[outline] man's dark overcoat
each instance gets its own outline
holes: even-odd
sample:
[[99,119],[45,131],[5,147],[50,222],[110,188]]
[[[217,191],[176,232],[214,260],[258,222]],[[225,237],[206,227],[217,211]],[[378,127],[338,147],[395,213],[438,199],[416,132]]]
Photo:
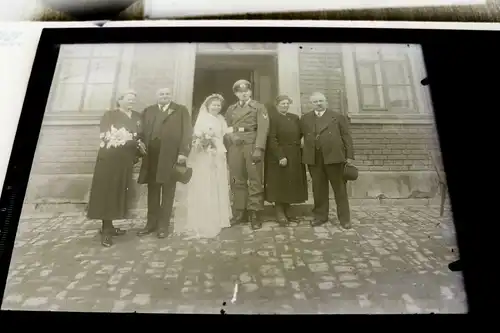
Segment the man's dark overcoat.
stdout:
[[348,159],[354,159],[353,141],[350,132],[348,119],[340,113],[327,109],[321,118],[318,127],[315,112],[310,112],[302,116],[300,121],[302,133],[304,137],[304,144],[302,154],[302,162],[307,165],[315,165],[316,145],[320,145],[320,150],[323,156],[324,164],[330,164],[343,163]]
[[[168,183],[174,171],[173,168],[177,161],[178,155],[188,156],[191,147],[192,139],[192,126],[190,114],[186,107],[177,103],[171,102],[168,109],[162,119],[163,125],[161,129],[161,146],[156,167],[150,164],[150,159],[148,154],[143,158],[138,181],[141,184],[152,182],[163,184]],[[155,121],[158,121],[157,116],[161,111],[159,106],[155,104],[146,108],[143,112],[142,117],[143,130],[141,137],[147,148],[151,140]],[[156,175],[149,175],[153,171]]]

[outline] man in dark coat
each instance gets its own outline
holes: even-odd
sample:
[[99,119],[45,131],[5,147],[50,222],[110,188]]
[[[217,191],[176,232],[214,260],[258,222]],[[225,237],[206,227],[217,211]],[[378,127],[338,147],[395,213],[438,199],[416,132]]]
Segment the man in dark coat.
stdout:
[[329,204],[329,182],[334,192],[338,218],[342,227],[346,229],[351,229],[350,212],[347,189],[347,183],[343,176],[344,165],[354,158],[353,143],[349,127],[348,119],[343,115],[327,108],[327,101],[325,96],[321,93],[316,92],[311,95],[310,100],[315,109],[301,117],[301,128],[304,138],[304,142],[302,160],[308,167],[312,179],[314,203],[312,226],[318,226],[328,222]]
[[234,216],[232,224],[243,223],[247,216],[254,230],[262,227],[260,212],[264,209],[263,161],[269,129],[269,118],[266,108],[260,103],[251,98],[251,84],[245,80],[239,80],[233,86],[233,90],[239,101],[229,107],[226,113],[226,120],[233,133],[227,134],[228,152],[228,160],[233,196],[233,212]]
[[179,164],[185,164],[190,150],[192,139],[192,125],[190,115],[186,107],[172,101],[172,91],[168,88],[162,88],[157,91],[158,103],[145,108],[142,115],[142,125],[143,129],[142,138],[148,152],[142,161],[138,183],[148,185],[148,209],[146,226],[137,234],[141,236],[156,232],[159,238],[165,238],[168,233],[176,189],[176,183],[174,165]]

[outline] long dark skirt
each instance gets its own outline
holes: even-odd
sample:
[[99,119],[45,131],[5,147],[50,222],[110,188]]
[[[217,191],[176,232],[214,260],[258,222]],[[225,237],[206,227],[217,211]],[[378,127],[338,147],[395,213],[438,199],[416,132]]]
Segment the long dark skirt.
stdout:
[[288,146],[283,149],[288,160],[288,165],[285,167],[281,167],[278,160],[270,156],[266,157],[265,168],[265,200],[269,202],[274,202],[290,204],[301,203],[307,201],[308,197],[306,169],[301,162],[301,152],[299,147]]
[[135,151],[129,147],[122,147],[120,148],[100,149],[95,168],[90,193],[87,215],[88,219],[114,220],[127,218],[130,200],[134,186],[132,177],[134,165]]

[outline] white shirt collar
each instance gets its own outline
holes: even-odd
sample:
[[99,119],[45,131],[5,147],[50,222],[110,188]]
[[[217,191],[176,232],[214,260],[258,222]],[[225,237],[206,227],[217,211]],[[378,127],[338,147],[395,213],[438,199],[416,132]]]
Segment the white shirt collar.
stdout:
[[168,103],[163,106],[163,109],[159,103],[158,105],[159,109],[163,111],[164,111],[168,110],[169,106],[170,106],[171,102]]
[[323,110],[321,111],[315,111],[316,115],[318,116],[322,116],[326,111],[327,110]]

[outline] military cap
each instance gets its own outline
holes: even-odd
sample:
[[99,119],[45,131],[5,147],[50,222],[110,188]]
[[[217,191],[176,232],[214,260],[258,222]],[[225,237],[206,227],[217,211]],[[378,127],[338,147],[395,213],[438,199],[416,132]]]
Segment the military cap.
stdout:
[[235,82],[233,86],[233,91],[236,92],[244,90],[249,90],[251,89],[251,85],[249,81],[245,80],[242,79]]

